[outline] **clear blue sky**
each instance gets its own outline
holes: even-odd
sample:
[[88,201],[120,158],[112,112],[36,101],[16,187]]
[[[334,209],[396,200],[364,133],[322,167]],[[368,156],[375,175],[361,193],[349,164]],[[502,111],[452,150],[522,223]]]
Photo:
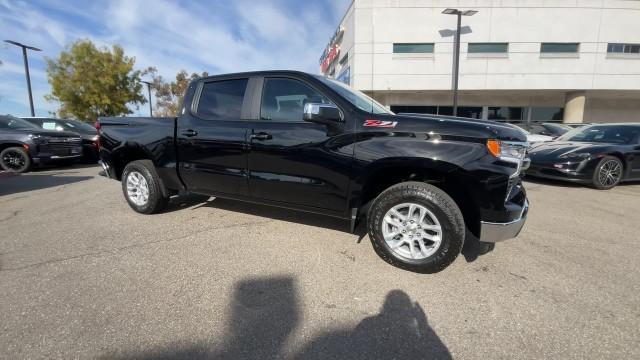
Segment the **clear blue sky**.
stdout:
[[[181,68],[191,72],[207,71],[211,74],[262,69],[295,69],[318,73],[318,58],[347,8],[352,0],[236,0],[194,1],[143,0],[84,1],[80,0],[24,1],[0,0],[0,40],[10,39],[43,49],[43,53],[30,53],[29,59],[36,115],[44,116],[57,108],[57,104],[47,102],[43,96],[51,91],[46,78],[44,57],[54,58],[68,44],[78,39],[89,39],[102,46],[117,44],[123,46],[127,55],[136,57],[136,68],[155,66],[165,78],[172,78]],[[2,42],[0,51],[0,114],[29,115],[28,97],[20,48]],[[143,106],[135,114],[146,115],[147,107]]]

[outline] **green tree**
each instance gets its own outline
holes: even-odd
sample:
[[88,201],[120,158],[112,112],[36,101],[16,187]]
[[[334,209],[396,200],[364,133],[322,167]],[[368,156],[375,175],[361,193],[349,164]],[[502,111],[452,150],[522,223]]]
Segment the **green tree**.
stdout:
[[154,69],[134,70],[135,58],[126,56],[122,47],[115,45],[110,49],[105,47],[101,48],[96,47],[90,40],[79,40],[69,46],[55,59],[47,59],[47,76],[52,88],[51,94],[44,96],[49,101],[56,101],[61,104],[57,114],[64,117],[71,116],[87,121],[94,121],[100,116],[117,116],[132,113],[127,104],[137,105],[146,103],[146,99],[142,92],[141,77]]
[[153,88],[155,91],[156,105],[155,103],[154,115],[163,116],[177,116],[181,109],[185,92],[190,82],[198,78],[208,76],[208,72],[204,72],[201,74],[193,73],[190,75],[184,70],[182,70],[176,74],[175,80],[168,83],[160,76],[153,76]]

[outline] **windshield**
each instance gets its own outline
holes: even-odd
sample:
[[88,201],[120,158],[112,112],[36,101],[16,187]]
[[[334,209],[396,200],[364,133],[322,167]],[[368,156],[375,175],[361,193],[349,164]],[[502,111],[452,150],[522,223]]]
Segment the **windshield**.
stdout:
[[354,90],[345,84],[322,76],[315,76],[321,81],[346,99],[355,106],[364,111],[375,114],[394,114],[384,106],[358,90]]
[[574,129],[561,136],[558,140],[567,141],[604,143],[629,144],[640,135],[640,126],[616,125],[594,125]]
[[89,124],[76,120],[59,120],[59,121],[65,129],[71,131],[84,133],[89,134],[96,134],[96,129]]
[[0,129],[33,129],[38,127],[22,119],[8,115],[0,116]]
[[543,126],[547,128],[549,131],[555,135],[561,135],[573,129],[570,127],[565,125],[549,123],[544,123]]

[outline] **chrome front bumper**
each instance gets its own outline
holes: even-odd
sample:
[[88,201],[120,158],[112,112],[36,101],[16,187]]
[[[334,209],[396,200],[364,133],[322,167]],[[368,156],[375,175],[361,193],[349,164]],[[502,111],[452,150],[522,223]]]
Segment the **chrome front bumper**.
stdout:
[[504,223],[485,222],[481,220],[481,232],[479,240],[483,242],[498,242],[514,238],[519,234],[525,222],[529,207],[528,199],[525,202],[521,212],[518,218],[512,221]]

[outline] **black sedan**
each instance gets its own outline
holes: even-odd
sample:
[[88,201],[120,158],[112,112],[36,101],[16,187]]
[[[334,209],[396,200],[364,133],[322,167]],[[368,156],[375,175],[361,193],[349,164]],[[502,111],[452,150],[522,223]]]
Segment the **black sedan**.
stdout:
[[83,152],[85,160],[92,162],[96,162],[98,159],[97,151],[98,147],[97,140],[97,130],[92,125],[78,120],[68,119],[62,119],[38,117],[27,117],[22,118],[38,127],[46,130],[71,132],[79,135],[82,139]]
[[640,124],[636,123],[626,124],[607,124],[591,125],[574,129],[561,136],[557,141],[540,144],[532,147],[528,152],[532,163],[526,173],[529,176],[563,180],[592,185],[599,189],[610,189],[623,181],[640,180]]

